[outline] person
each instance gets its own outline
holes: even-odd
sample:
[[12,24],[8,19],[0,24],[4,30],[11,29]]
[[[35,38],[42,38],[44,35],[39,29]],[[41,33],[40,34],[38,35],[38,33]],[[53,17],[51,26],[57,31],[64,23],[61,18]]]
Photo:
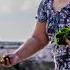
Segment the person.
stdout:
[[[70,0],[42,0],[39,6],[37,13],[36,20],[37,18],[37,23],[35,27],[35,29],[31,37],[23,44],[13,53],[8,55],[10,59],[10,63],[7,58],[7,62],[5,65],[3,62],[2,66],[6,67],[14,65],[17,63],[25,60],[35,53],[39,50],[43,48],[44,48],[44,46],[48,44],[50,40],[52,41],[56,33],[57,32],[61,29],[67,26],[68,27],[70,27]],[[60,47],[56,45],[53,46],[53,50],[55,61],[55,70],[70,70],[70,46],[69,48],[70,44],[70,41],[68,40],[66,40],[66,41],[68,45],[65,47],[64,46]],[[48,38],[51,37],[50,39]],[[53,44],[52,42],[51,44]]]

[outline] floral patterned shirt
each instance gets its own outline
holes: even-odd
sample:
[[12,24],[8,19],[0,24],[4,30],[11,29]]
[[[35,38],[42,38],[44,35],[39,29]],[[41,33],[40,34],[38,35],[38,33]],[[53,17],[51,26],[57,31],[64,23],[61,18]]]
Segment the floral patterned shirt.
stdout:
[[[54,0],[42,0],[39,6],[36,18],[37,18],[38,21],[43,22],[47,22],[48,24],[48,28],[49,38],[51,34],[51,39],[52,39],[56,32],[57,32],[61,29],[66,26],[70,27],[70,3],[68,4],[59,11],[56,11],[53,6],[53,4]],[[54,50],[55,64],[55,70],[70,70],[70,48],[68,47],[60,46],[62,47],[60,47],[55,44],[54,43],[53,47],[55,51]]]

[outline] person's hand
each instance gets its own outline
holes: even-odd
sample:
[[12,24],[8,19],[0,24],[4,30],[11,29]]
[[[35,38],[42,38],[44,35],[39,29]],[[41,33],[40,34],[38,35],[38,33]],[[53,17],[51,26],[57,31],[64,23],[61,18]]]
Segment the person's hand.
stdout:
[[0,65],[4,67],[10,67],[14,65],[18,62],[18,57],[14,54],[9,54],[7,55],[2,57],[2,59],[0,61]]
[[70,48],[70,40],[66,39],[66,42],[69,46]]

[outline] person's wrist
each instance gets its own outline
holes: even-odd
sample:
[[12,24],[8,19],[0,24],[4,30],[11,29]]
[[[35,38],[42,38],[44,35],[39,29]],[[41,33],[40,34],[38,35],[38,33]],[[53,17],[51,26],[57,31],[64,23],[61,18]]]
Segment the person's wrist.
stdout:
[[13,54],[15,58],[14,57],[15,64],[19,63],[20,57],[19,59],[19,55],[15,53],[16,54]]

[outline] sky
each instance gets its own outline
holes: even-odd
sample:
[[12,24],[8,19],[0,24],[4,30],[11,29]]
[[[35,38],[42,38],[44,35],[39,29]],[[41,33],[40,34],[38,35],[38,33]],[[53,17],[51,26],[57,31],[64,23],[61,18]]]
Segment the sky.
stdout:
[[24,41],[28,39],[31,35],[32,34],[35,27],[36,21],[35,17],[37,12],[38,7],[41,0],[0,0],[0,41]]

